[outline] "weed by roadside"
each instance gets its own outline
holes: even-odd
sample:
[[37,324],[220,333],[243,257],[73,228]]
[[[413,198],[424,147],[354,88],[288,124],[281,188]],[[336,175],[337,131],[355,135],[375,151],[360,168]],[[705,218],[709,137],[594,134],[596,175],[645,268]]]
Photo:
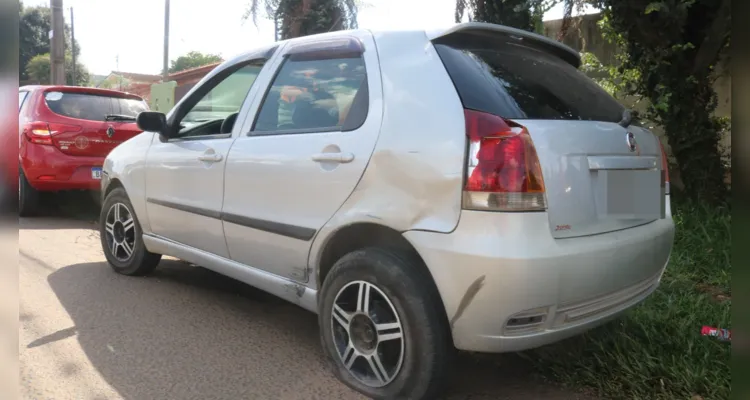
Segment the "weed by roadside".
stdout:
[[650,298],[618,320],[581,336],[550,346],[527,352],[523,354],[543,376],[551,378],[567,386],[590,390],[605,398],[650,399],[690,399],[697,395],[707,399],[728,399],[730,394],[730,344],[699,335],[702,324],[731,329],[731,260],[731,216],[727,209],[709,209],[704,206],[675,198],[672,203],[676,230],[675,245],[660,287]]

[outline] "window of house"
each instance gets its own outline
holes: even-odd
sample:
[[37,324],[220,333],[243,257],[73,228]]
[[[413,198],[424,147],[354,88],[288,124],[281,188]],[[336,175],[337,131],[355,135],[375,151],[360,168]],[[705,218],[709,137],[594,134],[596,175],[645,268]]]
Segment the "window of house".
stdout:
[[[347,121],[347,117],[358,93],[364,97],[363,106],[367,107],[366,73],[364,61],[361,56],[354,58],[344,58],[317,60],[286,60],[273,82],[262,104],[253,130],[257,134],[276,134],[330,131],[340,131]],[[367,113],[358,113],[355,117],[362,119],[354,126],[360,126]]]

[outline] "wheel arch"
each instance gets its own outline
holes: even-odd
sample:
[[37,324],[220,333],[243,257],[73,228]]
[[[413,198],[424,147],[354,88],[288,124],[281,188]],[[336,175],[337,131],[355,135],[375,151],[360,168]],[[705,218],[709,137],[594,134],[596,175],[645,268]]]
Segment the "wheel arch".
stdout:
[[419,270],[428,282],[430,289],[434,291],[435,297],[439,302],[438,306],[440,314],[447,325],[448,321],[446,309],[436,283],[424,260],[415,247],[397,230],[384,225],[368,222],[358,222],[344,226],[333,232],[323,245],[316,263],[315,274],[317,289],[321,289],[326,278],[337,261],[345,255],[357,250],[369,247],[377,247],[392,250],[406,256],[411,265]]

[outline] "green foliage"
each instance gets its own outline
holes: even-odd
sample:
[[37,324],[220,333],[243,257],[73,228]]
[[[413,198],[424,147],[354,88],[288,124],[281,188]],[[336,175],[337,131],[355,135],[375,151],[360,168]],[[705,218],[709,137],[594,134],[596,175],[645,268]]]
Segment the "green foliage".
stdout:
[[267,17],[275,21],[280,39],[286,39],[333,31],[358,28],[357,11],[364,4],[356,0],[252,0],[242,19],[252,18],[257,25],[257,17],[262,5],[265,9],[265,13]]
[[130,84],[130,80],[124,77],[115,74],[111,74],[105,79],[99,83],[98,87],[106,89],[110,89],[119,90],[122,88],[126,87]]
[[612,68],[610,67],[604,66],[594,54],[590,52],[582,52],[581,57],[582,62],[580,69],[583,72],[602,87],[606,91],[612,96],[617,97],[619,92],[619,88],[616,82],[612,78]]
[[729,22],[729,0],[667,0],[654,2],[649,0],[598,0],[591,3],[604,11],[604,17],[600,23],[606,37],[623,51],[618,55],[618,66],[612,70],[610,76],[617,92],[650,100],[644,117],[663,126],[688,195],[714,205],[721,204],[727,199],[727,189],[724,181],[726,168],[718,142],[727,125],[713,115],[717,102],[713,86],[715,78],[713,70],[730,39]]
[[503,25],[540,33],[543,32],[542,18],[544,13],[562,0],[456,0],[455,21],[460,22],[468,10],[470,10],[469,16],[471,21],[480,22],[485,22]]
[[623,399],[688,399],[698,395],[706,399],[729,399],[731,376],[729,365],[731,345],[709,337],[700,337],[700,327],[706,325],[731,329],[731,213],[727,208],[712,208],[700,203],[677,197],[674,202],[676,232],[675,243],[671,258],[659,288],[641,305],[630,311],[622,318],[586,334],[560,343],[523,353],[524,357],[546,376],[551,376],[569,386],[593,388],[602,398]]
[[[33,57],[27,64],[25,70],[26,76],[30,79],[44,85],[50,84],[51,75],[50,64],[51,62],[49,53],[44,53]],[[67,54],[65,60],[65,70],[66,84],[74,86],[84,86],[88,84],[90,75],[86,67],[80,63],[76,63],[75,77],[73,76],[72,59],[71,55]]]
[[173,73],[210,64],[223,61],[223,60],[219,55],[213,54],[204,54],[196,51],[192,51],[184,55],[179,57],[175,60],[172,60],[169,70],[169,73]]
[[[19,79],[23,81],[30,79],[26,71],[26,67],[30,60],[38,55],[50,53],[50,47],[49,32],[51,29],[51,12],[50,8],[45,6],[27,7],[20,6],[19,11]],[[71,43],[70,25],[65,24],[64,30],[66,54],[71,52],[71,46],[75,45],[76,55],[80,54],[80,48],[77,42]]]

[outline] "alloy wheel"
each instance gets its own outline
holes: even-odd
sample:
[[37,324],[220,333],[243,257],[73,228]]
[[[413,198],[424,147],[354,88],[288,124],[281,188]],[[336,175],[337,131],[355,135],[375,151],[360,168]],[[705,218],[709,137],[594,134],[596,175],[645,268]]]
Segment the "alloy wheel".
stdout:
[[114,203],[107,212],[105,223],[105,237],[107,246],[112,255],[120,262],[126,262],[132,257],[135,247],[135,221],[132,213],[125,204],[119,203]]
[[334,300],[331,320],[334,344],[341,361],[350,374],[365,385],[372,387],[383,387],[392,382],[400,371],[404,358],[405,344],[403,327],[397,311],[388,297],[377,286],[362,280],[348,283],[338,292]]

